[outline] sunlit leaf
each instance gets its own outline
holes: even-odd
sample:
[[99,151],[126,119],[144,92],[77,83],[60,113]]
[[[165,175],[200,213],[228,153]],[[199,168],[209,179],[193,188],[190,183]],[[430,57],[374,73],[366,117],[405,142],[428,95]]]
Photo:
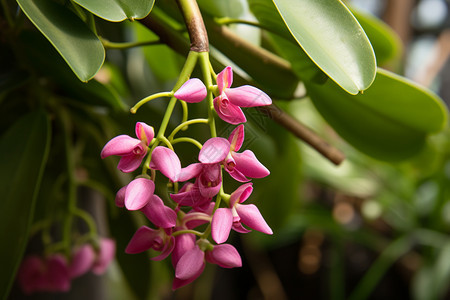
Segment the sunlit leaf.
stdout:
[[2,299],[6,299],[11,285],[25,249],[28,239],[29,229],[42,176],[48,154],[50,143],[50,128],[48,119],[44,111],[37,111],[24,116],[9,128],[0,139],[0,194],[2,195],[0,203],[0,229],[0,241],[3,246],[0,249],[0,295]]
[[53,1],[25,0],[17,0],[21,8],[27,16],[41,32],[53,45],[81,81],[88,81],[95,75],[102,65],[105,57],[105,52],[101,42],[95,34],[68,8]]
[[314,1],[306,0],[289,1],[285,0],[273,0],[286,25],[294,37],[307,54],[329,77],[350,94],[355,94],[368,88],[373,81],[376,73],[376,65],[375,56],[371,45],[366,35],[353,15],[341,1],[319,0]]
[[437,96],[401,77],[380,69],[371,88],[362,94],[356,96],[352,96],[344,92],[334,83],[330,81],[322,85],[308,83],[307,88],[311,99],[318,110],[328,122],[342,137],[356,148],[365,153],[379,159],[391,161],[398,161],[411,157],[422,149],[427,134],[441,130],[445,126],[447,118],[447,109]]
[[94,0],[96,1],[88,0],[73,0],[78,4],[99,17],[105,19],[109,21],[118,22],[123,20],[128,19],[132,20],[145,18],[151,11],[155,1],[153,0]]
[[371,43],[373,48],[376,55],[378,65],[382,65],[400,56],[402,49],[402,44],[400,39],[398,35],[386,24],[377,18],[371,15],[362,12],[356,11],[352,9],[352,13],[356,17],[366,33]]

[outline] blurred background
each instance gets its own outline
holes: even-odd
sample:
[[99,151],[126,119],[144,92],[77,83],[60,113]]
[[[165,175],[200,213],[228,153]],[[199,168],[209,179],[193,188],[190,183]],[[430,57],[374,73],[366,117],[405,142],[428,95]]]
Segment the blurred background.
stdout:
[[[224,269],[209,265],[197,281],[175,292],[171,291],[172,269],[170,261],[150,262],[147,254],[125,255],[123,251],[141,219],[132,216],[114,206],[114,193],[131,178],[118,173],[112,160],[102,165],[99,156],[102,146],[113,136],[132,133],[136,121],[148,120],[157,125],[167,104],[163,101],[153,101],[133,117],[122,111],[110,112],[101,108],[105,95],[94,91],[96,87],[86,93],[54,78],[45,83],[61,94],[60,86],[74,94],[98,102],[98,108],[88,110],[66,98],[66,104],[75,112],[74,127],[82,144],[75,147],[75,155],[82,158],[76,168],[76,176],[80,179],[79,205],[95,216],[101,235],[117,237],[117,259],[103,278],[90,274],[74,280],[70,293],[23,295],[15,284],[10,299],[316,299],[422,299],[450,299],[450,133],[449,129],[431,137],[425,150],[415,158],[404,163],[390,164],[373,159],[357,151],[338,137],[320,116],[308,98],[277,103],[345,153],[347,158],[340,167],[334,166],[259,111],[252,109],[245,111],[250,123],[246,129],[246,144],[271,171],[271,177],[254,181],[255,190],[250,200],[257,204],[274,233],[271,237],[256,232],[231,236],[231,241],[242,255],[244,267],[236,269]],[[450,104],[450,33],[449,0],[352,0],[347,3],[362,14],[370,14],[383,20],[398,36],[390,42],[393,48],[392,55],[381,66],[430,88]],[[111,86],[131,105],[149,94],[171,89],[185,59],[164,45],[125,50],[107,50],[108,62],[94,78],[100,83]],[[65,180],[56,188],[54,183],[59,179],[58,167],[64,159],[60,150],[64,142],[57,130],[48,170],[38,199],[42,205],[37,208],[36,219],[49,213],[49,207],[56,209],[64,199]],[[121,41],[153,39],[154,35],[135,22],[119,29],[99,20],[99,31],[112,40]],[[264,39],[259,30],[243,25],[232,25],[232,30],[256,43]],[[183,163],[196,161],[191,149],[181,147]],[[107,116],[94,125],[84,122],[87,115]],[[42,246],[35,236],[26,251],[31,254]],[[226,136],[232,128],[220,124],[220,134]],[[13,113],[0,120],[1,126],[17,116]],[[200,108],[193,108],[192,115],[204,113]],[[56,237],[62,233],[54,227],[51,233]],[[113,187],[101,194],[102,186]],[[197,1],[205,9],[208,1]],[[252,19],[248,7],[244,17]],[[117,96],[106,94],[107,102]],[[81,232],[86,230],[85,224],[79,224]],[[95,177],[98,182],[82,180]],[[25,92],[16,98],[29,96]],[[204,132],[193,132],[201,137]],[[225,182],[230,188],[235,183]]]

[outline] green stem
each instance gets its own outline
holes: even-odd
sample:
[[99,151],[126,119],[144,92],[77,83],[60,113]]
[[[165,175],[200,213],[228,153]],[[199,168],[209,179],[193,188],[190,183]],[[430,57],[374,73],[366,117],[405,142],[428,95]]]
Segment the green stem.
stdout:
[[160,140],[166,144],[166,146],[172,150],[174,150],[174,149],[171,142],[164,136],[159,137]]
[[[182,107],[183,113],[182,119],[181,123],[183,123],[187,121],[188,119],[188,107],[186,102],[184,101],[180,101]],[[185,130],[187,130],[187,126],[185,127],[180,128],[184,131]]]
[[199,148],[200,149],[202,149],[202,144],[196,140],[192,138],[186,137],[179,137],[181,138],[177,138],[173,140],[172,139],[172,144],[175,144],[181,142],[187,142],[193,144]]
[[211,88],[213,85],[211,77],[210,64],[209,55],[208,51],[199,53],[200,59],[200,64],[205,85],[206,85],[207,89],[208,112],[208,122],[210,126],[211,137],[217,137],[214,115],[213,95],[212,94]]
[[87,225],[89,229],[89,236],[93,238],[97,236],[97,227],[94,220],[91,215],[86,212],[83,210],[77,208],[73,211],[74,215],[75,215],[84,220]]
[[176,134],[177,133],[185,127],[186,127],[193,124],[201,123],[208,124],[209,122],[209,120],[207,119],[200,118],[196,119],[190,119],[192,120],[182,122],[181,124],[176,127],[168,137],[169,141],[172,141],[174,137]]
[[237,19],[226,17],[222,17],[224,18],[214,18],[215,23],[219,25],[239,24],[249,25],[255,27],[262,29],[275,34],[279,36],[279,32],[276,31],[272,28],[256,22],[241,19]]
[[[175,85],[173,90],[178,90],[182,85],[182,84],[188,80],[197,62],[198,56],[197,52],[190,51],[187,58],[179,77]],[[174,108],[177,101],[176,97],[172,97],[168,105],[156,138],[160,138],[164,136],[167,127]]]
[[103,45],[106,49],[127,49],[137,47],[155,45],[160,45],[161,43],[160,39],[156,40],[147,41],[131,42],[112,42],[104,38],[100,37],[99,37]]
[[[130,112],[134,114],[135,114],[140,107],[144,104],[154,99],[162,97],[171,97],[173,96],[173,92],[172,91],[170,92],[162,92],[151,95],[141,100],[134,106],[130,109]],[[172,98],[175,99],[177,98]]]
[[172,232],[172,236],[175,236],[173,237],[183,234],[194,234],[201,237],[202,235],[203,237],[203,233],[199,232],[200,231],[185,229],[187,230],[180,230],[173,233]]

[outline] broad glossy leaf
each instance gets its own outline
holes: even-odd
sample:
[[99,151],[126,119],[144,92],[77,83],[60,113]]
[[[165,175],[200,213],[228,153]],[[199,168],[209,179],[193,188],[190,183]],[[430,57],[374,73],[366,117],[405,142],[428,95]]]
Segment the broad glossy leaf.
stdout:
[[229,0],[225,1],[221,0],[197,0],[198,4],[201,9],[211,15],[217,17],[225,17],[236,18],[240,17],[244,10],[244,5],[245,5],[243,0]]
[[102,65],[105,58],[105,52],[102,43],[94,33],[89,29],[85,23],[79,18],[68,8],[53,1],[45,0],[17,0],[21,8],[27,16],[56,49],[81,81],[88,81],[95,75]]
[[114,22],[119,22],[128,19],[132,20],[145,18],[151,11],[155,1],[153,0],[73,0],[78,4],[83,7],[87,10],[103,19]]
[[356,11],[352,9],[352,12],[359,22],[362,27],[366,33],[371,43],[375,53],[378,65],[382,65],[400,56],[402,49],[402,44],[400,39],[396,33],[386,24],[379,19],[371,15],[362,12]]
[[333,128],[348,142],[361,151],[378,159],[392,161],[399,161],[410,157],[420,151],[425,142],[426,134],[436,132],[444,128],[447,120],[447,109],[439,98],[427,90],[420,87],[403,78],[387,71],[379,70],[376,79],[371,88],[362,94],[355,96],[351,96],[343,91],[334,83],[330,81],[322,85],[308,83],[307,88],[309,95],[317,109]]
[[1,245],[0,250],[0,298],[6,299],[11,285],[13,281],[27,243],[30,225],[41,180],[50,147],[50,128],[48,119],[44,111],[38,111],[25,115],[14,123],[0,138],[0,192],[1,196],[0,207],[0,241]]
[[337,0],[317,0],[313,1],[307,0],[290,1],[286,0],[273,0],[274,3],[290,32],[311,59],[317,66],[340,86],[350,94],[355,94],[368,88],[373,81],[376,73],[376,65],[375,56],[371,45],[365,33],[355,18],[343,3]]

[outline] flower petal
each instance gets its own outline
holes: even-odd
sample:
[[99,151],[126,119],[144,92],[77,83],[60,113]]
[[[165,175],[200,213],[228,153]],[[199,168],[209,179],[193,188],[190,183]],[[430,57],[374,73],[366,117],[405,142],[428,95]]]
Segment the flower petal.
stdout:
[[85,244],[75,250],[69,267],[69,272],[70,278],[78,277],[88,272],[91,268],[95,260],[95,256],[96,256],[95,252],[90,244]]
[[179,182],[183,182],[195,177],[197,177],[200,173],[202,171],[203,167],[201,163],[193,163],[186,167],[181,169],[181,171],[178,176],[178,180]]
[[69,273],[69,269],[66,258],[60,254],[54,254],[47,259],[47,269],[46,276],[47,282],[45,290],[51,292],[65,292],[69,290],[71,283]]
[[126,247],[125,252],[129,254],[134,254],[139,253],[145,251],[149,249],[157,242],[162,242],[160,235],[160,231],[152,229],[146,226],[141,226],[135,233]]
[[245,205],[239,204],[235,206],[238,213],[242,223],[258,231],[268,234],[273,234],[271,229],[265,221],[258,209],[254,204]]
[[164,246],[161,250],[161,253],[157,256],[151,258],[151,260],[155,261],[159,261],[164,259],[168,257],[173,250],[175,246],[175,238],[172,236],[170,236],[167,241],[167,238],[164,244]]
[[207,251],[205,257],[208,262],[216,264],[223,268],[227,268],[242,267],[242,261],[240,256],[237,250],[232,245],[228,244],[222,244],[214,246],[213,251]]
[[126,190],[127,186],[123,186],[116,194],[115,201],[116,206],[120,207],[124,207],[125,205],[125,200]]
[[200,276],[203,272],[205,267],[205,263],[203,263],[201,267],[197,272],[196,274],[195,274],[191,277],[189,279],[183,280],[180,279],[175,277],[173,282],[172,289],[174,290],[184,286],[192,282]]
[[158,146],[153,151],[151,155],[151,168],[157,170],[158,170],[172,181],[177,183],[178,179],[178,176],[181,171],[181,163],[178,157],[174,151],[166,147]]
[[132,154],[124,156],[122,156],[120,160],[117,168],[123,172],[127,173],[135,171],[141,164],[144,157],[147,151],[147,150],[143,148],[141,147],[143,146],[139,145],[135,147],[139,150],[137,151],[141,153],[139,154]]
[[228,154],[230,150],[230,144],[227,139],[220,137],[214,137],[206,141],[203,146],[199,153],[199,157],[198,158],[201,163],[208,164],[215,164],[220,162],[224,160]]
[[145,145],[149,146],[150,143],[154,137],[154,129],[153,127],[148,125],[145,123],[141,122],[137,122],[136,124],[135,131],[136,135]]
[[176,226],[177,215],[175,211],[169,207],[165,206],[161,198],[154,194],[148,203],[141,210],[147,217],[152,223],[158,227],[165,228],[170,228]]
[[153,195],[155,188],[154,182],[152,180],[145,178],[137,178],[129,183],[126,190],[125,195],[125,201],[124,199],[125,207],[129,210],[138,210],[144,207],[150,200]]
[[233,80],[233,76],[232,67],[230,66],[228,66],[218,74],[217,75],[217,79],[216,79],[219,91],[221,94],[224,90],[225,89],[231,87]]
[[230,196],[230,206],[232,207],[239,203],[241,203],[248,199],[248,198],[251,194],[253,190],[252,183],[246,183],[237,188]]
[[107,238],[101,238],[99,243],[100,249],[98,256],[92,267],[92,272],[95,274],[100,275],[104,273],[114,258],[115,257],[116,245],[114,240]]
[[205,98],[207,94],[207,90],[205,86],[201,80],[197,78],[192,78],[187,81],[174,93],[174,97],[181,100],[185,101],[189,103],[195,103],[200,102]]
[[233,218],[232,214],[231,209],[227,208],[218,208],[214,213],[211,224],[211,229],[212,237],[216,243],[220,244],[224,242],[228,239],[231,229],[233,222]]
[[22,262],[20,268],[18,272],[18,281],[23,292],[28,295],[36,291],[40,290],[45,283],[44,272],[46,268],[44,260],[40,257],[36,255],[30,255],[25,258]]
[[272,104],[272,100],[267,94],[255,87],[246,85],[235,88],[230,88],[226,90],[226,94],[230,102],[235,105],[241,107],[249,107],[264,106]]
[[224,99],[220,96],[215,98],[213,103],[216,111],[219,117],[224,121],[230,124],[236,125],[237,124],[244,123],[246,122],[246,118],[240,107],[233,104],[227,99]]
[[187,251],[179,260],[175,268],[175,277],[182,280],[187,280],[199,275],[198,272],[203,268],[205,264],[204,259],[205,254],[197,245],[195,247]]
[[230,143],[230,151],[236,151],[240,150],[244,140],[244,125],[242,124],[238,126],[232,131],[232,132],[229,137],[228,140]]
[[102,159],[112,155],[122,156],[131,154],[137,145],[141,144],[141,140],[133,138],[127,135],[120,135],[110,140],[104,147],[101,152],[101,157]]
[[[181,234],[175,237],[175,246],[172,252],[172,257],[171,255],[173,267],[176,267],[178,262],[183,255],[188,251],[194,248],[196,239],[194,234]],[[184,228],[178,228],[181,230]]]
[[260,178],[268,176],[270,172],[265,166],[260,163],[254,154],[251,150],[246,150],[241,153],[233,153],[233,157],[236,163],[235,168],[245,176],[253,178]]

